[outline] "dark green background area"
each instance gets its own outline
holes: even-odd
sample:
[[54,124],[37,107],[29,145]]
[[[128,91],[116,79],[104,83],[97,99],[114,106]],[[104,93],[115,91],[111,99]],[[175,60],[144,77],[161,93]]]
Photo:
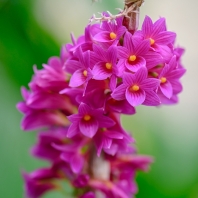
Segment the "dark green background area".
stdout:
[[[0,135],[0,197],[5,198],[19,198],[23,197],[23,183],[21,175],[21,171],[31,171],[47,164],[32,158],[29,154],[29,150],[36,140],[36,132],[23,132],[20,128],[20,121],[22,116],[16,109],[16,105],[18,101],[22,100],[20,93],[20,86],[27,86],[33,73],[32,68],[34,64],[41,68],[43,62],[44,64],[50,56],[59,55],[60,47],[62,45],[57,38],[53,38],[52,34],[41,26],[34,16],[33,6],[36,1],[26,0],[0,0]],[[198,129],[196,119],[193,126],[183,126],[183,130],[180,134],[176,132],[180,128],[172,128],[170,123],[181,125],[179,117],[180,113],[179,105],[175,107],[167,107],[167,114],[170,118],[173,110],[178,115],[177,119],[174,117],[169,120],[163,115],[165,107],[159,109],[143,107],[137,108],[137,115],[130,117],[123,116],[123,122],[126,128],[132,131],[137,141],[138,152],[142,154],[154,155],[155,161],[149,173],[138,173],[137,180],[139,191],[137,198],[198,198],[198,158],[197,154],[198,146],[197,141],[198,135],[186,139],[184,133]],[[115,1],[105,1],[97,5],[106,10],[113,9],[119,6]],[[49,193],[43,197],[50,198],[59,198],[64,197],[57,193]],[[89,0],[80,0],[84,2]]]

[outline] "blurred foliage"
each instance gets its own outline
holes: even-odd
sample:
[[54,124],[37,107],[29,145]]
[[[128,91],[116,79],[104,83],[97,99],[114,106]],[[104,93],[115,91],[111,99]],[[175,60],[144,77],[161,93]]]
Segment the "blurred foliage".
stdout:
[[0,0],[0,70],[0,77],[1,81],[0,86],[0,91],[2,95],[0,98],[0,127],[1,134],[0,143],[0,157],[1,161],[0,168],[0,197],[10,198],[14,197],[18,198],[23,196],[23,183],[21,175],[22,171],[26,170],[30,171],[44,163],[37,161],[30,157],[28,151],[35,141],[35,134],[24,133],[19,129],[21,116],[17,111],[15,107],[17,102],[21,100],[19,87],[22,85],[27,85],[30,80],[33,73],[32,65],[36,64],[40,68],[41,64],[46,62],[49,57],[53,55],[59,55],[59,47],[55,40],[51,37],[49,33],[40,26],[33,15],[32,6],[33,1],[27,0]]
[[0,23],[1,27],[0,36],[0,58],[1,62],[5,65],[9,75],[20,85],[24,85],[28,83],[32,74],[32,67],[35,63],[40,68],[42,63],[46,62],[49,56],[55,55],[59,55],[59,47],[55,41],[50,35],[50,34],[43,29],[34,18],[32,10],[32,5],[33,1],[29,0],[6,0],[0,3]]
[[[27,85],[30,80],[33,73],[32,67],[35,63],[40,69],[43,62],[44,64],[50,56],[59,55],[59,51],[60,47],[58,43],[46,30],[41,27],[33,14],[33,9],[34,0],[0,0],[0,77],[1,81],[0,86],[0,91],[1,95],[0,100],[0,124],[1,128],[0,149],[0,157],[1,161],[0,168],[0,197],[7,198],[18,198],[22,197],[23,191],[23,183],[21,175],[21,171],[25,170],[31,171],[47,163],[44,163],[34,159],[29,155],[28,150],[35,141],[36,133],[23,133],[19,127],[21,116],[17,111],[15,107],[16,103],[21,100],[19,88],[22,85]],[[134,135],[137,140],[137,145],[140,153],[154,155],[155,161],[149,173],[138,173],[137,180],[139,191],[137,198],[198,198],[198,161],[192,151],[188,153],[186,147],[179,150],[182,146],[172,147],[164,141],[166,133],[166,128],[161,121],[153,126],[149,119],[142,120],[141,116],[145,113],[140,109],[139,115],[128,118],[124,117],[123,121],[128,130],[134,129]],[[104,10],[114,10],[114,8],[119,7],[117,2],[113,0],[103,1]],[[44,197],[63,197],[55,193],[51,193]],[[148,113],[147,118],[158,115]],[[198,147],[192,145],[188,145],[192,150]]]

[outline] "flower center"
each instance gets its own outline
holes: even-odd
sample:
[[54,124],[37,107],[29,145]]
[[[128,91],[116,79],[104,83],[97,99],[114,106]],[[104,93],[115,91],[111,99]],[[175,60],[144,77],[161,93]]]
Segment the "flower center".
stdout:
[[161,77],[160,79],[161,83],[165,83],[167,80],[165,77]]
[[89,121],[91,118],[91,116],[87,114],[83,117],[84,121]]
[[132,92],[137,91],[141,88],[137,85],[132,85],[129,90]]
[[106,69],[110,70],[111,68],[112,70],[112,64],[110,63],[106,63],[105,65]]
[[84,70],[83,73],[84,76],[87,77],[87,72],[88,74],[87,70]]
[[113,32],[110,33],[110,37],[113,41],[113,39],[116,39],[117,35]]
[[150,45],[153,45],[155,43],[155,39],[154,41],[151,37],[150,40]]
[[135,55],[131,55],[129,58],[130,63],[131,62],[135,61],[137,57]]

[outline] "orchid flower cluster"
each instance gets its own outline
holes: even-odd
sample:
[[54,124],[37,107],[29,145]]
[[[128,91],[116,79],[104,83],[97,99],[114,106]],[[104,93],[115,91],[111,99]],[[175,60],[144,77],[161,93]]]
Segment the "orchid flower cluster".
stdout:
[[[140,105],[153,106],[159,106],[165,104],[174,104],[178,102],[178,95],[182,90],[180,79],[185,72],[180,60],[184,50],[179,47],[174,47],[176,33],[167,30],[164,17],[153,23],[150,17],[146,16],[141,29],[131,34],[123,24],[123,17],[117,18],[115,23],[104,21],[100,24],[89,24],[85,29],[84,34],[77,39],[71,36],[72,44],[67,44],[62,47],[60,57],[51,57],[41,70],[34,69],[35,73],[29,85],[30,91],[22,87],[23,102],[18,103],[17,107],[24,115],[21,126],[25,130],[40,130],[37,143],[31,150],[32,156],[49,161],[49,167],[39,169],[29,173],[24,172],[26,196],[30,198],[38,198],[50,190],[59,190],[64,192],[64,183],[69,185],[73,190],[71,196],[82,198],[126,198],[133,197],[137,192],[135,178],[137,170],[146,171],[153,160],[151,157],[137,154],[134,145],[135,140],[122,126],[120,118],[121,114],[134,115],[136,112],[135,107]],[[108,12],[103,14],[108,16]]]

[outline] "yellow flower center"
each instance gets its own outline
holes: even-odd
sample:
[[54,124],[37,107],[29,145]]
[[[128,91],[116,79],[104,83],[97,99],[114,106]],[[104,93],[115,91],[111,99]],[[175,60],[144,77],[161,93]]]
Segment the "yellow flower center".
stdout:
[[105,66],[108,70],[112,69],[112,64],[110,63],[106,63]]
[[150,45],[153,45],[155,43],[155,39],[154,41],[151,37],[150,40]]
[[87,72],[88,74],[87,70],[84,70],[83,73],[84,76],[87,77]]
[[91,118],[91,116],[87,114],[88,115],[86,115],[83,117],[84,121],[89,121]]
[[167,80],[165,77],[161,77],[160,79],[161,83],[165,83]]
[[129,90],[133,92],[134,91],[138,91],[140,89],[138,85],[132,85]]
[[116,39],[117,35],[113,32],[110,33],[110,37],[113,41],[113,39]]
[[137,57],[135,55],[131,55],[129,58],[130,63],[131,62],[135,61]]

